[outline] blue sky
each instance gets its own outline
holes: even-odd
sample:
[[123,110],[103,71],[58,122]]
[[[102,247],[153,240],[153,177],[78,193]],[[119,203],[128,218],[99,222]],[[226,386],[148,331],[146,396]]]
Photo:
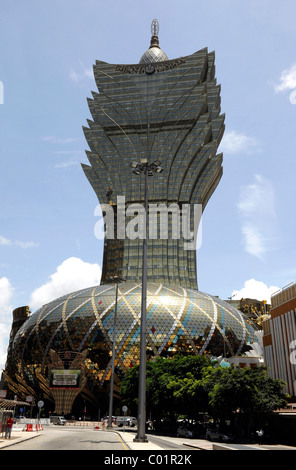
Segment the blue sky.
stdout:
[[1,170],[0,201],[0,363],[3,367],[10,328],[12,308],[29,304],[33,312],[42,304],[63,294],[99,282],[102,257],[102,243],[94,237],[96,197],[79,164],[86,161],[85,152],[87,148],[82,129],[90,115],[86,101],[95,87],[91,68],[97,59],[112,63],[137,63],[150,42],[150,24],[156,16],[160,25],[160,45],[170,59],[187,55],[205,47],[216,52],[216,77],[221,86],[222,112],[226,113],[226,131],[220,149],[224,154],[224,174],[203,215],[202,245],[198,253],[199,289],[225,299],[236,293],[236,297],[253,296],[264,299],[277,287],[281,288],[296,279],[295,250],[295,184],[296,162],[295,154],[296,84],[296,3],[291,0],[117,0],[9,0],[0,2],[0,86],[0,148]]

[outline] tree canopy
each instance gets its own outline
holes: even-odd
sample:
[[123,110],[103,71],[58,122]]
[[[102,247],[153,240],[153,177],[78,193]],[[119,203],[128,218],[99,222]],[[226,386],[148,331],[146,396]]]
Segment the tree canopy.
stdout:
[[[208,415],[217,420],[229,420],[234,419],[242,424],[246,422],[250,425],[256,416],[257,421],[266,414],[286,405],[286,396],[283,392],[284,382],[269,377],[265,367],[246,368],[232,367],[225,368],[220,366],[215,362],[204,356],[178,356],[171,359],[159,358],[154,361],[147,362],[146,379],[146,403],[147,413],[156,419],[165,419],[172,422],[181,417],[185,419],[197,420],[200,413]],[[121,386],[121,401],[128,406],[133,414],[137,414],[139,369],[137,365],[129,371],[123,380]]]

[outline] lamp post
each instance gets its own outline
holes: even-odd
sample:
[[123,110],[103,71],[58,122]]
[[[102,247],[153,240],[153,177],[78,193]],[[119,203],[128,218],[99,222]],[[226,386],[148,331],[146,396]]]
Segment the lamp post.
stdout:
[[133,441],[138,442],[148,442],[145,434],[146,416],[146,316],[147,294],[147,240],[148,198],[148,176],[152,176],[163,171],[159,161],[149,163],[147,159],[141,159],[140,163],[134,161],[131,165],[134,174],[140,175],[144,173],[145,177],[144,197],[145,213],[145,221],[143,241],[142,281],[141,317],[140,336],[140,353],[139,376],[138,410],[138,419],[137,434]]
[[116,289],[115,308],[113,326],[113,337],[112,354],[112,358],[111,379],[110,384],[109,407],[109,412],[107,429],[112,429],[113,402],[114,384],[114,378],[115,360],[116,338],[116,327],[117,315],[118,293],[118,287],[119,283],[124,281],[126,280],[119,276],[114,276],[109,279],[112,280],[116,283]]

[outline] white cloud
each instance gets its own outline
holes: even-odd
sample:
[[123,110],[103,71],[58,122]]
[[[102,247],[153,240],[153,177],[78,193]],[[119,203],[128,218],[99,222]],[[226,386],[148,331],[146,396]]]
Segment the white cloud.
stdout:
[[69,160],[62,161],[57,163],[53,165],[53,168],[57,169],[62,168],[67,168],[71,166],[80,165],[81,163],[85,158],[85,153],[81,150],[66,150],[64,151],[58,151],[52,152],[56,155],[64,157],[70,156],[73,157]]
[[10,240],[5,237],[1,236],[0,237],[0,245],[11,246],[17,246],[24,249],[35,247],[37,247],[40,245],[37,243],[32,241],[28,241],[26,242],[17,240],[15,241]]
[[271,300],[271,295],[280,289],[279,287],[273,286],[268,287],[264,282],[255,280],[256,279],[251,279],[244,282],[244,287],[239,290],[234,290],[232,293],[232,300],[239,300],[243,298],[248,298],[255,299],[260,301],[265,300],[270,304]]
[[248,253],[257,257],[261,259],[263,252],[264,254],[265,248],[264,238],[262,235],[255,225],[255,224],[244,222],[242,229],[243,238],[245,243],[245,248]]
[[59,138],[55,136],[43,136],[41,139],[46,142],[48,142],[54,144],[65,144],[74,143],[80,141],[80,139],[76,138],[69,137],[65,138]]
[[274,86],[275,91],[278,92],[283,92],[289,90],[296,89],[296,64],[294,64],[288,69],[283,70],[281,74],[279,83],[275,85]]
[[79,72],[72,70],[74,69],[71,70],[69,75],[70,79],[76,83],[80,83],[84,81],[86,79],[93,79],[94,77],[92,68],[87,68],[82,64],[80,64],[80,70]]
[[8,239],[2,236],[0,236],[0,245],[12,245],[12,242]]
[[263,260],[265,253],[275,248],[275,241],[277,240],[276,231],[276,217],[273,186],[268,180],[259,175],[255,175],[255,183],[242,187],[238,204],[237,204],[242,222],[242,232],[244,245],[247,252]]
[[63,168],[67,168],[69,167],[78,165],[80,162],[73,160],[69,160],[71,161],[68,161],[57,163],[53,166],[53,168],[58,169]]
[[[53,168],[65,168],[76,165],[80,164],[82,158],[85,158],[85,154],[83,150],[79,150],[75,149],[76,150],[54,150],[51,154],[64,157],[71,156],[72,158],[71,160],[59,162],[53,165]],[[74,138],[70,137],[66,138],[59,138],[55,136],[42,136],[42,141],[57,145],[62,145],[75,143],[81,140],[78,138]]]
[[14,244],[15,245],[25,249],[29,248],[38,247],[39,245],[40,244],[32,241],[22,242],[24,241],[15,241]]
[[255,150],[258,145],[256,139],[245,134],[234,131],[229,131],[224,134],[221,144],[221,151],[229,154],[244,153],[249,153]]
[[53,154],[58,155],[63,155],[61,156],[68,155],[76,155],[80,156],[85,154],[84,153],[82,150],[60,150],[58,151],[54,151]]
[[57,267],[56,272],[50,275],[48,281],[33,291],[29,305],[33,309],[38,309],[43,305],[63,295],[68,294],[74,291],[100,284],[101,274],[101,270],[98,264],[92,264],[85,262],[79,258],[75,257],[70,257],[64,261]]
[[5,276],[0,279],[0,376],[1,374],[1,369],[5,368],[6,357],[12,320],[12,312],[13,308],[11,304],[11,300],[13,292],[13,288],[10,282]]

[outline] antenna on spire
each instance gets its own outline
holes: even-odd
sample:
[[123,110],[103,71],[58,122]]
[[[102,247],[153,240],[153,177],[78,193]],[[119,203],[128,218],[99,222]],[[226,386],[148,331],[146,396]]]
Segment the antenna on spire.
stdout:
[[159,49],[159,41],[158,37],[159,29],[159,24],[156,18],[152,21],[151,28],[151,39],[150,48],[153,47],[158,47]]
[[155,19],[152,21],[151,28],[151,35],[154,36],[158,36],[159,30],[159,24],[157,19]]

